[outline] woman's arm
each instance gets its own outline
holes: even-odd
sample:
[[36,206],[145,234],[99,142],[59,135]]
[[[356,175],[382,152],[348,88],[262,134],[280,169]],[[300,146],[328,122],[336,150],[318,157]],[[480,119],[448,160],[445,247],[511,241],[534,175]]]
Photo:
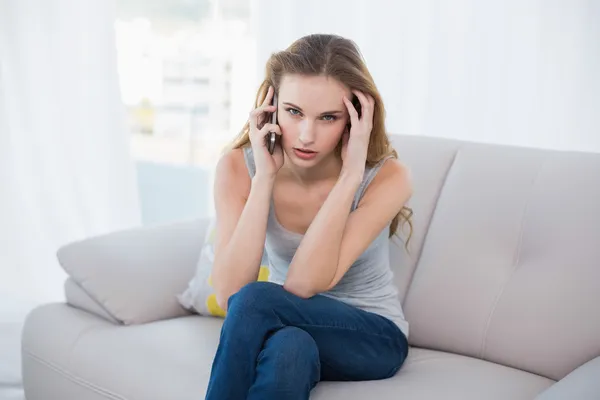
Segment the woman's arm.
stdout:
[[401,209],[412,193],[409,177],[405,167],[396,160],[388,160],[383,166],[371,183],[355,211],[350,213],[353,198],[361,180],[342,176],[336,184],[309,227],[291,263],[284,287],[289,291],[301,297],[307,298],[330,289],[335,286],[356,260],[361,255]]
[[269,176],[255,175],[251,181],[243,159],[242,149],[236,149],[224,156],[217,165],[215,180],[215,204],[217,220],[217,226],[215,244],[215,257],[212,276],[218,303],[222,309],[226,310],[229,297],[245,285],[257,280],[261,260],[263,255],[268,214],[273,186],[273,178]]

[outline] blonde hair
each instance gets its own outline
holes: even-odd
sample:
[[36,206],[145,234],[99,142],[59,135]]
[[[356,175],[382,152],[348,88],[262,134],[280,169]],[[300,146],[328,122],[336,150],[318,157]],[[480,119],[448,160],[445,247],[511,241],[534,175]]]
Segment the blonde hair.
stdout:
[[[373,97],[375,101],[373,125],[367,155],[366,166],[371,167],[387,156],[391,155],[397,158],[397,153],[390,143],[385,127],[385,110],[381,96],[357,46],[353,41],[336,35],[324,34],[312,34],[298,39],[283,51],[277,52],[271,55],[266,64],[265,77],[258,90],[254,107],[258,107],[265,99],[269,86],[273,86],[277,94],[283,75],[293,74],[315,76],[327,76],[337,80],[352,90],[358,90]],[[389,232],[389,238],[396,233],[401,218],[409,224],[410,231],[405,244],[407,246],[413,233],[412,216],[412,210],[405,206],[391,221]],[[229,147],[234,149],[249,145],[249,122],[246,122],[242,130]],[[341,150],[341,143],[335,151],[339,154]]]

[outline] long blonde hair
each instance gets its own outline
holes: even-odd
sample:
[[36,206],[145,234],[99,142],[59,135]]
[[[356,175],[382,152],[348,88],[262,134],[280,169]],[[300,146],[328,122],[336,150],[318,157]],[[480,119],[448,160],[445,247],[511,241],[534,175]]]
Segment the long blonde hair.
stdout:
[[[265,77],[258,90],[254,107],[258,107],[265,99],[269,86],[273,86],[277,94],[283,75],[292,74],[315,76],[327,76],[337,80],[352,90],[358,90],[375,98],[373,126],[367,153],[366,166],[372,167],[385,157],[391,155],[397,158],[397,153],[390,143],[385,127],[385,110],[381,96],[357,46],[353,41],[336,35],[324,34],[311,34],[297,40],[286,49],[271,55],[266,64]],[[389,238],[397,232],[400,218],[409,224],[410,230],[406,243],[407,246],[413,233],[412,216],[412,210],[405,206],[391,221],[389,232]],[[246,122],[242,130],[229,147],[234,149],[249,145],[249,122]],[[341,147],[341,143],[336,150],[339,154]]]

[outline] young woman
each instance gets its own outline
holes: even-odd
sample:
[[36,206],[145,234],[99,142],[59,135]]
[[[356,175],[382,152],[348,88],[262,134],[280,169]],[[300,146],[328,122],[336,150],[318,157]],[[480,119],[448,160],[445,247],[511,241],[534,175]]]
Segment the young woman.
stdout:
[[[407,170],[400,162],[386,135],[382,100],[356,46],[349,40],[334,35],[311,35],[300,39],[284,51],[273,54],[266,65],[266,77],[259,90],[254,110],[240,135],[218,163],[215,186],[217,225],[213,279],[219,305],[227,311],[212,369],[206,398],[218,400],[257,399],[308,399],[311,389],[321,380],[373,380],[391,377],[398,371],[407,356],[407,327],[390,270],[388,238],[396,232],[400,220],[410,216],[404,203],[411,197],[411,185]],[[256,282],[263,251],[267,252],[270,270],[269,282]],[[272,155],[267,149],[265,136],[274,131],[279,139]],[[268,123],[273,112],[277,114],[277,124]],[[278,104],[271,105],[275,92]]]

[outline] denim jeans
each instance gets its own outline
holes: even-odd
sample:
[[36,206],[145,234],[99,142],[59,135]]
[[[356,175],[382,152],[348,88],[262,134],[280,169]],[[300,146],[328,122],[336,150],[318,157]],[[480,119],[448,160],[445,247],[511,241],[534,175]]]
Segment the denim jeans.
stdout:
[[308,399],[310,392],[320,380],[351,381],[384,379],[393,376],[401,367],[408,353],[408,343],[402,331],[388,319],[322,295],[304,299],[287,291],[280,285],[267,282],[254,282],[245,286],[228,300],[228,312],[222,327],[219,344],[213,363],[206,396],[207,400],[281,400]]

